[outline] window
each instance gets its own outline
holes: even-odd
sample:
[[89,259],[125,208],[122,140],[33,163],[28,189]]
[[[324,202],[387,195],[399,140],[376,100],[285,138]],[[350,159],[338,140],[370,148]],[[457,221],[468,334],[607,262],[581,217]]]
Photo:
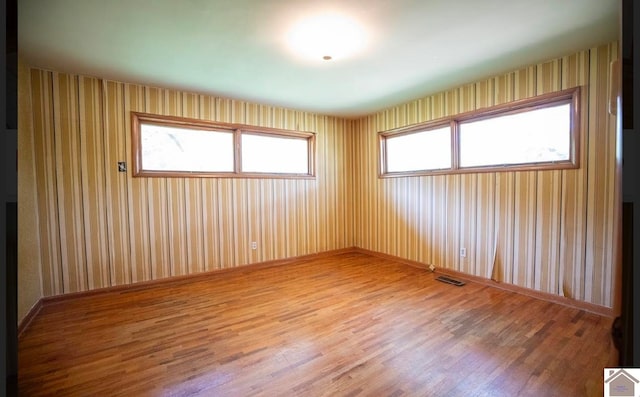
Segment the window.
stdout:
[[314,176],[313,157],[315,139],[315,135],[310,133],[231,124],[216,123],[199,120],[154,115],[132,112],[132,124],[134,176],[207,176],[230,177],[275,177],[308,178]]
[[459,126],[460,156],[460,167],[469,167],[570,161],[571,127],[571,108],[569,102],[558,105],[475,121],[461,122]]
[[433,122],[380,133],[380,176],[426,175],[434,173],[454,173],[511,170],[578,168],[578,103],[579,89],[576,88],[452,117]]
[[[242,136],[242,170],[246,172],[304,174],[308,172],[309,158],[308,144],[307,140],[294,137],[287,137],[249,133],[244,133]],[[282,155],[273,155],[277,153]]]
[[172,127],[153,124],[140,124],[141,169],[158,171],[211,172],[234,172],[234,133],[227,131],[202,130]]
[[442,127],[423,130],[406,134],[396,135],[391,136],[386,139],[387,159],[387,172],[404,172],[426,170],[448,169],[451,168],[451,130],[449,125]]

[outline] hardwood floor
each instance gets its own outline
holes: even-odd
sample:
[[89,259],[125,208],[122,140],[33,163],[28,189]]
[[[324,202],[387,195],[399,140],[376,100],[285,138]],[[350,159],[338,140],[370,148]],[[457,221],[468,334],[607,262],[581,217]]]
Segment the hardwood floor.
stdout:
[[45,306],[19,339],[19,395],[92,396],[299,396],[582,396],[589,384],[601,393],[603,372],[613,348],[609,334],[611,320],[598,315],[470,282],[461,288],[434,281],[436,274],[384,259],[354,253],[267,268],[213,275],[209,278],[89,296]]

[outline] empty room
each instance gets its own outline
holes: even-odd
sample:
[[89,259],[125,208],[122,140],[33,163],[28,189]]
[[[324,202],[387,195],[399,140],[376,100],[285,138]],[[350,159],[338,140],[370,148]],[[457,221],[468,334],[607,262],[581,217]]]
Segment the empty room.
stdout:
[[24,396],[356,396],[581,396],[602,395],[604,367],[620,367],[620,355],[611,331],[622,310],[622,188],[620,172],[621,2],[617,0],[535,1],[256,1],[122,1],[25,0],[18,2],[18,147],[17,388]]

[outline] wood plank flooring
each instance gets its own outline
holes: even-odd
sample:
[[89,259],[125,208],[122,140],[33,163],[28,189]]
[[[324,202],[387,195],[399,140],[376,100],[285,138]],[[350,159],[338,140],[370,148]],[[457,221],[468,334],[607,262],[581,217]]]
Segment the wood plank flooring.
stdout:
[[209,278],[101,294],[45,306],[19,340],[19,388],[21,396],[351,396],[583,396],[589,385],[601,393],[603,372],[613,348],[609,334],[611,319],[471,282],[460,288],[433,280],[437,274],[384,259],[353,253],[279,266],[214,275]]

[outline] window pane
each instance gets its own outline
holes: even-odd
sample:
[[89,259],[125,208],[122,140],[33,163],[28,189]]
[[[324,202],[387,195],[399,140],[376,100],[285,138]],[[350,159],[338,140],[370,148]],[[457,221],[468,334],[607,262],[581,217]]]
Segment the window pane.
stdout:
[[273,173],[309,174],[308,139],[258,135],[243,133],[241,147],[242,151],[242,172]]
[[215,172],[233,172],[234,166],[233,132],[202,130],[161,126],[150,124],[141,124],[141,157],[143,170],[168,171]]
[[451,167],[451,134],[450,127],[446,126],[441,128],[398,136],[391,136],[386,139],[386,155],[387,167],[386,172],[400,172],[426,170],[446,169]]
[[459,137],[460,143],[460,167],[466,167],[511,164],[519,164],[563,161],[570,160],[570,135],[571,107],[568,103],[562,105],[542,108],[530,111],[476,121],[460,123]]

